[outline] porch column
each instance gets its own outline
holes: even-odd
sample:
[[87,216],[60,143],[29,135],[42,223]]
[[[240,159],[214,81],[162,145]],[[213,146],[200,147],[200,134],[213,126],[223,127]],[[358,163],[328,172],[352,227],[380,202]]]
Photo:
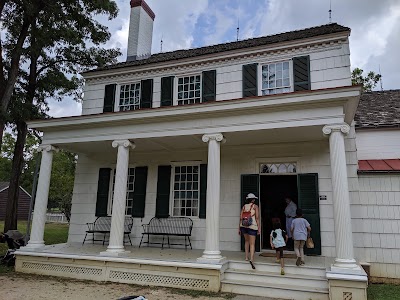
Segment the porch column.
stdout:
[[124,236],[124,231],[125,211],[126,203],[127,183],[129,160],[129,150],[135,148],[135,145],[128,140],[112,141],[112,147],[118,148],[115,183],[112,210],[110,238],[108,248],[105,252],[100,253],[104,255],[118,255],[126,253],[123,242]]
[[208,161],[207,172],[206,217],[206,230],[205,249],[202,256],[198,260],[203,262],[212,263],[222,262],[223,258],[219,249],[220,211],[220,143],[225,141],[223,136],[220,132],[216,134],[205,134],[202,138],[203,142],[208,143]]
[[30,239],[26,247],[24,247],[24,250],[34,250],[42,248],[45,246],[43,236],[44,238],[44,231],[46,218],[48,199],[50,182],[52,165],[53,156],[53,152],[59,150],[51,145],[41,145],[37,150],[42,153],[42,155],[39,176],[35,202],[32,226],[31,234]]
[[345,151],[344,136],[348,134],[350,130],[349,124],[338,124],[336,125],[326,125],[323,129],[323,133],[329,137],[332,179],[333,197],[334,218],[336,257],[333,268],[358,269],[354,256],[352,232],[349,194],[347,170]]

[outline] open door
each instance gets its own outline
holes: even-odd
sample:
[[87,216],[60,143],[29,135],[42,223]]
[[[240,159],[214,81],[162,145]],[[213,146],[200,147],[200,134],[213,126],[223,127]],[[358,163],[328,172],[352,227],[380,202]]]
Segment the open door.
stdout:
[[[240,209],[242,208],[245,203],[247,194],[250,193],[254,193],[258,198],[259,196],[259,174],[248,174],[244,175],[241,175],[241,194]],[[258,235],[256,239],[256,245],[255,243],[256,248],[255,252],[260,252],[260,235]],[[241,250],[244,251],[244,238],[245,237],[241,236]],[[260,199],[256,200],[255,204],[259,206],[259,200]],[[239,215],[238,218],[239,220]],[[260,222],[261,224],[261,219]]]
[[298,174],[298,207],[302,209],[304,218],[308,220],[312,229],[311,234],[315,245],[314,249],[305,248],[305,254],[310,255],[321,255],[321,244],[320,225],[319,202],[318,179],[318,174],[314,173],[308,174]]

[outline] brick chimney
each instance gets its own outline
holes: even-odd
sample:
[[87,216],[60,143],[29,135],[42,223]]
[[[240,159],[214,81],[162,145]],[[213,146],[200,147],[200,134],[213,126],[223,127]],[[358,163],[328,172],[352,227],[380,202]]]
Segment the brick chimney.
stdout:
[[155,17],[155,14],[144,0],[131,0],[130,4],[131,6],[130,22],[128,42],[127,57],[127,61],[138,60],[148,58],[151,54],[152,43],[153,25]]

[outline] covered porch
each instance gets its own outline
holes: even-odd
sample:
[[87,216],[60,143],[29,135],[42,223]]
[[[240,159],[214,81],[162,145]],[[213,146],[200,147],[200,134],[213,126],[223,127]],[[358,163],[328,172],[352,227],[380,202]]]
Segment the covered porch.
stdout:
[[[350,126],[358,98],[358,88],[343,88],[332,90],[316,91],[305,94],[281,95],[181,107],[89,116],[32,123],[30,127],[44,131],[43,156],[40,173],[31,240],[27,246],[18,252],[17,269],[38,273],[36,260],[51,260],[88,279],[93,279],[92,273],[102,280],[117,280],[121,275],[110,271],[111,265],[123,271],[125,263],[130,262],[138,275],[143,265],[149,266],[147,270],[157,279],[177,271],[192,278],[211,272],[212,279],[206,289],[219,290],[225,278],[225,270],[232,269],[247,272],[248,264],[234,266],[236,254],[225,251],[229,249],[240,250],[240,239],[237,233],[238,217],[243,190],[239,187],[242,174],[259,174],[260,163],[298,161],[299,170],[304,173],[320,173],[329,197],[332,222],[328,226],[323,257],[317,258],[319,276],[332,282],[366,281],[365,275],[356,262],[353,248],[345,139],[350,132]],[[198,236],[194,243],[196,249],[177,261],[159,260],[161,253],[156,251],[151,256],[144,250],[123,246],[123,229],[126,210],[128,170],[130,165],[137,166],[148,164],[149,181],[146,187],[146,213],[134,226],[133,236],[137,238],[140,234],[141,225],[153,217],[159,195],[157,168],[167,165],[174,166],[188,161],[197,165],[206,164],[206,211],[203,219],[197,214],[193,217]],[[72,209],[72,224],[68,245],[53,249],[43,243],[44,217],[46,210],[53,151],[62,148],[79,154]],[[109,243],[106,247],[90,246],[79,248],[74,243],[83,238],[86,222],[93,222],[95,217],[96,197],[95,187],[100,184],[98,177],[99,168],[114,165],[115,177],[113,184],[112,219]],[[71,265],[87,263],[103,266],[88,270]],[[333,266],[330,258],[328,274],[325,257],[336,257]],[[174,201],[172,191],[168,190],[163,196]],[[43,272],[54,272],[44,262]],[[236,287],[228,288],[232,282],[226,282],[225,288],[234,292]],[[129,280],[139,280],[126,271]],[[87,248],[91,255],[85,255]],[[266,272],[270,273],[268,262]],[[174,212],[172,207],[167,213]]]

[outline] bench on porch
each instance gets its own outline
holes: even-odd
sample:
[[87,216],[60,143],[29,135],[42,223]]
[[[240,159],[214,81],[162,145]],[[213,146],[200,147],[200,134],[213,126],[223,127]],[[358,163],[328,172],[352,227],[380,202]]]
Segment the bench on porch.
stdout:
[[[88,229],[86,232],[84,240],[82,244],[82,246],[85,242],[88,234],[92,234],[92,244],[96,241],[102,241],[104,246],[105,243],[106,235],[110,233],[111,227],[111,216],[100,216],[92,223],[86,223],[88,227]],[[133,218],[130,216],[125,216],[124,227],[124,238],[126,234],[128,238],[131,245],[132,245],[132,242],[129,235],[131,232],[133,224]],[[103,234],[103,239],[95,239],[95,234]],[[125,243],[125,237],[124,239],[124,245]]]
[[[141,241],[139,247],[139,249],[142,243],[153,244],[161,244],[163,249],[165,236],[167,238],[168,246],[175,245],[184,245],[186,250],[188,245],[192,249],[190,238],[193,226],[193,222],[190,218],[186,217],[175,217],[161,218],[153,217],[148,224],[143,224],[143,229]],[[169,238],[171,236],[180,236],[185,238],[184,244],[171,244]],[[163,237],[162,243],[150,243],[150,235],[158,235]],[[147,242],[143,242],[144,235],[147,235]]]

